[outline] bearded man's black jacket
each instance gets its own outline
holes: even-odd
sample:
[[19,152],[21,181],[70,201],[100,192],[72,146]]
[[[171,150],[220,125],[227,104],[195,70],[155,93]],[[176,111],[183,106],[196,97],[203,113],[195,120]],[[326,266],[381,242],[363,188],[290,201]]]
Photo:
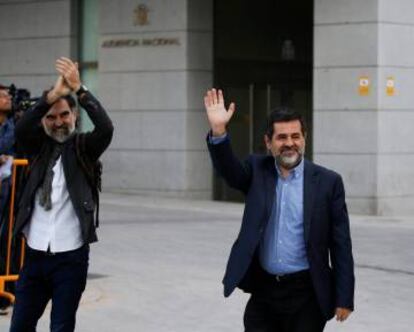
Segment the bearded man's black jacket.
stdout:
[[[47,166],[55,141],[46,134],[41,124],[41,120],[51,107],[46,101],[45,93],[34,106],[26,112],[16,126],[16,137],[18,142],[29,156],[29,173],[23,192],[19,201],[14,232],[15,236],[21,233],[25,225],[30,221],[35,202],[36,191],[43,182]],[[95,225],[95,214],[96,204],[93,198],[92,189],[87,179],[85,172],[80,163],[76,154],[75,138],[73,134],[64,144],[61,158],[68,192],[75,211],[80,223],[83,240],[85,244],[97,241]],[[111,142],[114,128],[110,119],[106,112],[98,101],[89,91],[79,97],[79,103],[86,111],[94,126],[93,131],[86,133],[84,151],[88,158],[93,161],[98,159]]]

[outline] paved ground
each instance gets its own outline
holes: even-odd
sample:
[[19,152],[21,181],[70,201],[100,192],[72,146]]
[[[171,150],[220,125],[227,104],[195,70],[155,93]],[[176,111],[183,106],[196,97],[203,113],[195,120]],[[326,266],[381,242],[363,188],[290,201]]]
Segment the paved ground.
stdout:
[[[242,204],[154,199],[132,196],[106,194],[101,198],[103,203],[100,242],[92,246],[89,282],[78,313],[77,331],[90,332],[144,331],[149,332],[219,332],[242,331],[242,315],[247,296],[239,291],[226,300],[222,296],[221,281],[228,253],[240,224]],[[344,325],[330,321],[326,331],[383,332],[413,332],[414,290],[414,218],[396,218],[392,219],[357,216],[352,216],[352,231],[356,264],[356,311]],[[39,324],[38,332],[47,331],[49,308]],[[0,331],[7,331],[10,316],[0,317]]]

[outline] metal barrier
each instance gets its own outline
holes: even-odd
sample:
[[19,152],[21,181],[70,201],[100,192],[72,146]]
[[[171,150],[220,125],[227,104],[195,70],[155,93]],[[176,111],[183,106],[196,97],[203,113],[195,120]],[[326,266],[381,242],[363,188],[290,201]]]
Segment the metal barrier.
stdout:
[[[28,165],[28,161],[25,159],[14,159],[13,162],[11,178],[10,205],[8,222],[6,254],[5,271],[4,275],[0,275],[0,297],[6,298],[13,304],[15,300],[15,296],[10,292],[6,291],[6,286],[5,288],[7,282],[14,282],[18,280],[19,274],[11,274],[12,246],[13,229],[14,221],[14,213],[16,190],[16,179],[17,167],[24,167]],[[24,239],[21,239],[21,246],[19,262],[20,269],[22,267],[24,262],[24,258],[25,246]]]

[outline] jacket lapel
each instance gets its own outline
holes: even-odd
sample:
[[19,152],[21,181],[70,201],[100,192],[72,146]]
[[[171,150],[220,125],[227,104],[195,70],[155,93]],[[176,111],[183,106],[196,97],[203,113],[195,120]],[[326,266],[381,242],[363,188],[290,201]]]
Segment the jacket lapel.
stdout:
[[76,168],[76,156],[74,159],[74,153],[72,150],[73,143],[73,139],[71,139],[71,141],[66,142],[64,148],[62,152],[62,161],[66,184],[68,191],[70,191],[73,184],[74,183],[73,178],[74,173],[73,172]]
[[304,197],[303,196],[304,204],[304,236],[306,245],[309,241],[309,237],[312,217],[312,213],[314,204],[314,200],[316,195],[318,181],[318,177],[316,172],[312,163],[306,160],[305,159],[304,172],[304,189],[303,193]]
[[266,201],[266,213],[265,224],[269,220],[275,200],[276,185],[277,177],[277,172],[275,168],[274,158],[269,156],[266,160],[266,165],[264,175],[264,180],[266,191],[265,189]]

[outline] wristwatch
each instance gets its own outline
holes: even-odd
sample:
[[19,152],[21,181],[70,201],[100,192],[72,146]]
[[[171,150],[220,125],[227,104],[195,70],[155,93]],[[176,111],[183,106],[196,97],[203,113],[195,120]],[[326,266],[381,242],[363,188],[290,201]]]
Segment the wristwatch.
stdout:
[[79,97],[83,94],[89,91],[87,87],[85,85],[81,85],[79,89],[76,91],[76,95]]

